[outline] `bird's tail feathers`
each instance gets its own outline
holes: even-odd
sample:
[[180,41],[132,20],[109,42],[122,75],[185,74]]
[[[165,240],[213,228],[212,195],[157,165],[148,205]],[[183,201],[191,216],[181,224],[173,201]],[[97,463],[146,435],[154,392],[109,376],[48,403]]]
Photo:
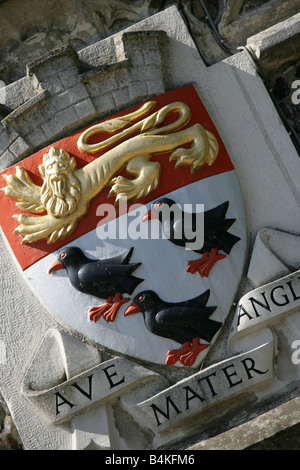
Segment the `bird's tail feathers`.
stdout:
[[126,269],[127,274],[131,274],[140,266],[141,266],[142,263],[138,262],[140,263],[133,263],[124,265],[124,269]]
[[206,307],[204,313],[203,311],[204,315],[202,317],[202,318],[206,317],[204,318],[210,318],[211,315],[216,311],[217,307],[216,306],[212,306],[210,307]]
[[206,211],[207,216],[213,215],[213,217],[218,219],[222,219],[225,217],[227,210],[229,206],[229,201],[225,201],[224,203],[220,204],[220,205]]
[[144,279],[139,278],[135,276],[131,276],[126,279],[127,285],[127,293],[131,295],[135,289],[136,289],[138,285],[144,281]]
[[201,299],[201,303],[204,307],[206,305],[210,295],[210,289],[208,289],[198,297],[200,298],[198,299]]
[[[199,321],[199,331],[201,338],[205,340],[206,341],[211,342],[211,341],[217,332],[218,332],[222,325],[222,323],[218,321],[209,319],[204,325],[203,320],[202,319],[201,324]],[[195,324],[195,329],[197,329],[197,327]]]
[[203,293],[194,298],[189,300],[186,302],[186,306],[191,306],[195,307],[196,306],[198,308],[205,307],[209,298],[210,294],[210,288]]
[[[131,275],[142,263],[131,263],[133,264],[129,264],[119,265],[117,268],[117,272],[115,275],[116,279],[118,277],[122,277]],[[107,265],[108,272],[110,269],[116,269],[114,265]]]
[[231,250],[236,243],[241,240],[238,236],[232,234],[230,233],[225,232],[218,234],[218,232],[215,236],[215,240],[219,243],[222,248],[221,249],[227,254],[229,254]]
[[127,253],[124,253],[124,258],[122,262],[122,264],[126,264],[129,263],[130,260],[132,256],[134,248],[132,247],[131,246],[130,250],[127,251]]
[[[236,220],[235,218],[231,218],[229,219],[225,219],[223,222],[223,230],[228,230],[233,224]],[[225,224],[225,228],[224,226]]]
[[106,264],[106,263],[110,264],[119,265],[123,265],[128,264],[132,256],[134,248],[132,246],[132,248],[117,255],[112,256],[112,257],[107,259],[103,259],[100,261],[102,264]]
[[136,270],[138,267],[142,265],[142,263],[140,262],[138,263],[136,263],[132,266],[134,266],[134,268],[132,272]]

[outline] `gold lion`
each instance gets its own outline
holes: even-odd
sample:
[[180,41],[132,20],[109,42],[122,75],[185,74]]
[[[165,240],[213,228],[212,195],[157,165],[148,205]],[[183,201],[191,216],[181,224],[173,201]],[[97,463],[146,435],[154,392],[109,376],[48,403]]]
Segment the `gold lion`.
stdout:
[[[62,240],[74,231],[78,223],[88,212],[90,201],[108,185],[112,186],[108,197],[115,196],[115,205],[122,199],[134,201],[150,194],[159,184],[160,164],[150,160],[153,154],[171,153],[169,159],[177,161],[175,167],[189,166],[192,172],[199,170],[206,164],[212,165],[218,156],[219,148],[216,137],[199,123],[182,130],[190,119],[190,108],[182,102],[171,103],[145,118],[157,103],[151,100],[134,112],[118,118],[114,118],[90,127],[80,135],[78,142],[79,150],[91,154],[110,147],[104,154],[82,168],[77,170],[75,159],[64,150],[53,147],[43,157],[43,161],[39,168],[43,181],[42,186],[35,185],[22,167],[17,166],[15,175],[3,175],[8,185],[1,190],[9,197],[17,201],[16,206],[23,211],[38,215],[32,216],[25,214],[13,215],[20,222],[15,232],[23,236],[22,244],[37,242],[46,239],[49,244]],[[113,134],[108,139],[95,144],[89,144],[90,137],[101,132]],[[174,112],[178,114],[177,120],[166,125],[165,120],[167,115]],[[133,179],[117,175],[124,166]]]

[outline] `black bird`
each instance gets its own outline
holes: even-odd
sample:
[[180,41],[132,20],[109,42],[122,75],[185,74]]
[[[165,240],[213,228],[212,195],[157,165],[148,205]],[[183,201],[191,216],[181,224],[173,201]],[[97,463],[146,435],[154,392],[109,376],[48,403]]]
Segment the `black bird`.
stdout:
[[[185,235],[197,234],[197,230],[203,229],[203,224],[202,220],[204,219],[204,242],[202,248],[196,249],[191,248],[195,252],[203,255],[200,259],[189,261],[186,270],[192,274],[198,271],[202,277],[208,277],[210,271],[216,262],[225,258],[230,252],[232,248],[241,238],[227,232],[236,219],[232,218],[225,219],[227,210],[229,206],[229,200],[203,213],[191,213],[183,212],[178,204],[168,198],[161,198],[154,203],[148,213],[144,216],[143,221],[157,218],[162,224],[163,232],[170,242],[178,246],[187,248],[196,242],[196,235],[192,238],[189,238]],[[219,254],[219,250],[220,250],[227,254]],[[204,218],[200,219],[200,214]]]
[[74,246],[65,248],[59,252],[57,258],[48,269],[48,273],[60,269],[66,269],[70,281],[73,287],[81,292],[107,300],[104,305],[93,307],[89,310],[90,319],[95,322],[102,316],[108,321],[114,321],[119,309],[122,305],[130,300],[129,298],[122,298],[122,294],[126,293],[131,295],[135,288],[144,280],[131,275],[142,263],[128,264],[133,252],[133,248],[119,255],[108,259],[94,260],[87,257],[79,247]]
[[200,339],[210,342],[220,328],[222,323],[209,318],[213,314],[217,307],[207,307],[206,305],[210,294],[209,290],[198,296],[192,299],[176,303],[164,302],[154,291],[149,290],[138,293],[134,298],[133,303],[125,310],[124,317],[135,313],[142,312],[144,319],[145,325],[149,331],[158,336],[171,339],[183,345],[180,349],[168,351],[166,359],[166,365],[174,365],[179,359],[182,364],[190,366],[195,362],[196,358],[200,352],[209,346],[209,344],[200,344]]

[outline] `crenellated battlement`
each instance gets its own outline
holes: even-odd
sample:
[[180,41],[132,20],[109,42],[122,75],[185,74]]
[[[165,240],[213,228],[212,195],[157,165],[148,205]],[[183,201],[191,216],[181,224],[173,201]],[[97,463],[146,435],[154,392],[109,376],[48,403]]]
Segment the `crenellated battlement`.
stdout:
[[[0,160],[2,169],[15,163],[29,154],[66,134],[138,102],[166,91],[166,78],[163,71],[164,51],[168,35],[163,31],[136,31],[116,35],[111,43],[112,50],[110,56],[117,59],[113,62],[93,65],[84,61],[84,52],[78,53],[69,45],[52,51],[27,65],[25,77],[6,87],[6,106],[11,112],[0,122]],[[96,45],[101,48],[101,42]]]

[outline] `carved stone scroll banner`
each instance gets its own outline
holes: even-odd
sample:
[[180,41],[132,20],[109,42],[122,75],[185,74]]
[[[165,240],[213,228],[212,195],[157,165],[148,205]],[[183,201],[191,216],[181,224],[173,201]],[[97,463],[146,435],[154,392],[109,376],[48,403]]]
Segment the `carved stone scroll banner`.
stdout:
[[[274,378],[274,337],[271,329],[285,316],[291,315],[300,309],[300,270],[250,291],[241,298],[237,304],[228,341],[228,351],[235,354],[226,359],[198,372],[170,387],[161,376],[122,358],[116,358],[102,363],[49,390],[41,391],[31,391],[23,385],[23,393],[34,405],[40,407],[51,422],[59,424],[81,413],[86,413],[92,407],[98,407],[119,397],[124,407],[143,427],[150,428],[155,434],[161,433],[194,416],[200,415],[212,405],[234,397],[243,392],[267,386]],[[150,378],[155,379],[160,391],[144,401],[132,400],[130,390],[137,382],[145,397]],[[252,257],[256,260],[257,252],[261,249],[257,243]],[[269,229],[269,235],[278,236],[278,232]],[[282,237],[291,237],[291,234],[279,234]],[[260,232],[256,239],[262,238]]]
[[[125,408],[141,425],[151,429],[156,433],[160,433],[191,417],[201,414],[214,404],[236,396],[240,393],[267,385],[274,377],[274,339],[270,327],[280,321],[280,317],[294,312],[300,308],[300,270],[249,292],[238,301],[228,343],[229,352],[240,349],[240,353],[200,371],[170,387],[164,381],[161,376],[122,358],[116,358],[102,363],[49,390],[41,391],[31,391],[23,385],[23,393],[34,405],[39,407],[51,422],[59,424],[72,418],[76,415],[120,397]],[[150,378],[156,380],[162,390],[147,400],[133,403],[128,392],[137,382],[141,389],[148,384]]]
[[82,412],[88,412],[90,407],[100,406],[126,393],[131,389],[138,385],[140,387],[151,380],[152,382],[160,376],[123,358],[116,358],[104,362],[84,372],[61,384],[48,390],[42,391],[30,390],[23,383],[22,393],[34,406],[39,408],[47,419],[54,424],[60,424],[71,419]]
[[110,422],[109,415],[122,396],[134,396],[136,389],[140,388],[148,397],[168,386],[168,382],[158,374],[123,358],[116,357],[112,359],[103,361],[101,355],[97,349],[80,341],[62,331],[52,328],[45,334],[22,380],[21,391],[22,395],[34,410],[41,413],[42,419],[52,425],[69,427],[72,437],[72,450],[79,450],[91,448],[105,450],[111,449],[114,432],[114,427]]
[[[35,372],[48,366],[42,356],[45,351],[44,341],[23,380],[22,389],[23,396],[36,408],[40,410],[45,418],[56,425],[72,421],[73,433],[77,430],[78,416],[87,416],[90,412],[98,414],[102,411],[101,426],[105,422],[107,413],[105,409],[120,399],[122,406],[140,425],[142,429],[151,429],[155,434],[163,432],[190,417],[202,414],[209,406],[235,396],[244,391],[267,384],[273,377],[273,345],[271,340],[251,350],[234,356],[196,373],[172,386],[159,374],[125,359],[117,357],[97,364],[93,367],[79,373],[74,368],[71,378],[43,391],[41,381],[39,383],[39,389],[35,389],[33,384]],[[75,344],[73,339],[66,340],[65,334],[63,343],[67,343],[66,358],[70,358],[70,342]],[[59,332],[51,331],[45,337],[59,337]],[[107,440],[109,448],[109,426],[106,427]],[[152,398],[140,400],[140,396]],[[138,387],[138,395],[133,391]],[[51,350],[53,356],[53,346]]]
[[201,414],[215,404],[230,398],[234,399],[239,393],[247,391],[251,392],[254,387],[265,386],[273,379],[273,344],[269,342],[245,353],[230,358],[203,370],[135,406],[128,409],[137,420],[142,418],[154,432],[161,433],[177,425],[183,425],[186,420],[196,416],[201,420]]
[[238,303],[229,338],[229,350],[235,350],[241,347],[242,339],[249,335],[255,335],[257,341],[259,336],[262,334],[263,328],[271,326],[280,321],[282,316],[288,315],[300,309],[300,270],[294,273],[286,276],[251,291],[242,297]]

